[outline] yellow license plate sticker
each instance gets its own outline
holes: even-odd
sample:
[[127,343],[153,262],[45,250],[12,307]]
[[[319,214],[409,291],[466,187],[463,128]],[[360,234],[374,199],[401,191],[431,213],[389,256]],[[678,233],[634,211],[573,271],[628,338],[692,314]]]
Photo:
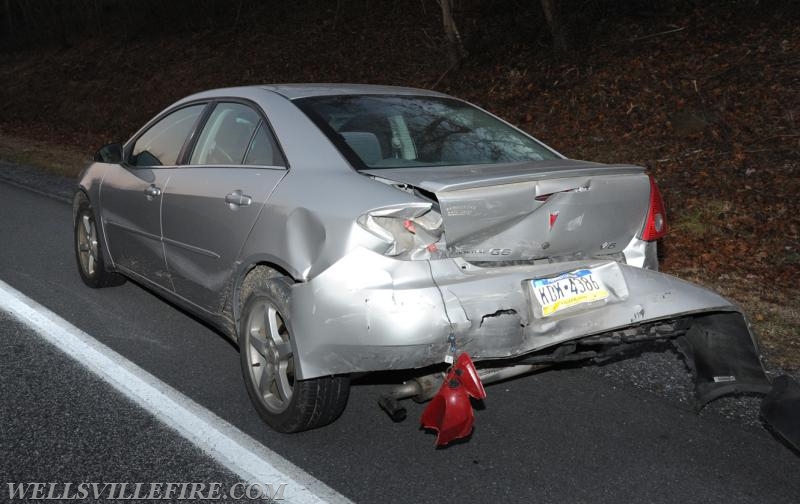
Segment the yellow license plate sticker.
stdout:
[[601,300],[608,298],[609,292],[595,273],[590,269],[582,269],[562,274],[556,277],[531,280],[532,290],[535,299],[541,308],[542,316],[546,317],[568,308]]

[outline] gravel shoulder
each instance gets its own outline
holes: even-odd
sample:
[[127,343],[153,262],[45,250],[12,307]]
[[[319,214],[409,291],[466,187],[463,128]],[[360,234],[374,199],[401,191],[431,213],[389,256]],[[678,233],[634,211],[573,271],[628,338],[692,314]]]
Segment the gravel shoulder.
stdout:
[[[638,354],[603,364],[591,366],[590,371],[621,385],[632,385],[674,403],[678,403],[688,408],[694,408],[695,403],[693,379],[680,354],[668,343],[654,345]],[[697,413],[701,416],[709,416],[723,418],[750,426],[763,426],[760,416],[761,397],[750,395],[735,395],[723,397],[711,402]],[[767,374],[772,378],[786,373],[796,379],[800,380],[800,373],[789,371],[770,365],[767,360]]]

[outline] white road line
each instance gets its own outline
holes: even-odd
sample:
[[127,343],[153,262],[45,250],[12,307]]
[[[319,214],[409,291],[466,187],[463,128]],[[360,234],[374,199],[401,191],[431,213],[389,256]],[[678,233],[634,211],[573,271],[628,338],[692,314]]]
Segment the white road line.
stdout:
[[286,482],[285,502],[301,504],[334,503],[351,503],[348,499],[217,416],[52,312],[0,280],[0,309],[8,312],[49,342],[80,363],[198,447],[204,452],[247,482],[278,485]]

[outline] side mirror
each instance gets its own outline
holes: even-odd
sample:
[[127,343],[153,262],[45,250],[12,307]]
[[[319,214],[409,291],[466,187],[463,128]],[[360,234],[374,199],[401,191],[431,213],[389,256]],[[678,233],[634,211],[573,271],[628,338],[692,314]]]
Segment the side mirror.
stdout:
[[121,143],[111,143],[100,148],[94,155],[94,161],[105,163],[121,163],[123,156],[123,149]]

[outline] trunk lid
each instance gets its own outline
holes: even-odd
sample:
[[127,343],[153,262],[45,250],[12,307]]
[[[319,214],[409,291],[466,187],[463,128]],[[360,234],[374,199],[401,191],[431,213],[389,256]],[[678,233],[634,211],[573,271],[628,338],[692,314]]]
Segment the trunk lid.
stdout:
[[564,260],[618,255],[641,230],[647,213],[650,187],[648,178],[643,168],[629,165],[609,165],[571,160],[554,160],[516,164],[434,167],[366,170],[362,172],[388,183],[403,185],[434,196],[438,202],[443,220],[448,252],[451,257],[462,257],[469,262],[528,261],[537,259]]

